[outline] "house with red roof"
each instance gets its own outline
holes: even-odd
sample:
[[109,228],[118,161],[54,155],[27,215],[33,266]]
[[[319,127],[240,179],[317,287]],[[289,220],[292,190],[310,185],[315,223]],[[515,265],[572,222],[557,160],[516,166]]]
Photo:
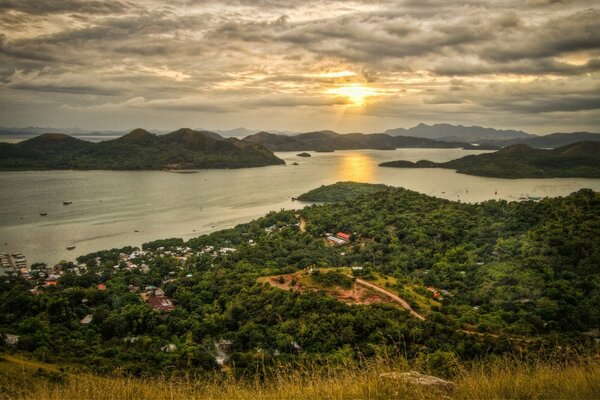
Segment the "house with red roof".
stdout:
[[107,286],[106,285],[101,283],[97,285],[97,289],[100,291],[105,291],[107,290]]
[[348,241],[350,240],[350,234],[345,233],[340,231],[335,236],[340,239]]

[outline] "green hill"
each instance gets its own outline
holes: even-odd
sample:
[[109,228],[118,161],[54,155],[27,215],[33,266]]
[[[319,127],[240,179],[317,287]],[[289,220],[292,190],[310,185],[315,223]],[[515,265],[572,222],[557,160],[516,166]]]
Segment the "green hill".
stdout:
[[467,143],[438,141],[432,139],[403,136],[391,136],[387,134],[365,134],[359,133],[339,134],[332,131],[326,130],[298,134],[293,136],[272,134],[263,131],[243,138],[244,142],[261,144],[273,151],[325,151],[359,149],[392,150],[398,148],[472,148]]
[[461,173],[473,175],[503,178],[544,178],[569,177],[600,178],[600,142],[590,142],[584,141],[549,150],[535,149],[523,144],[512,145],[493,153],[466,156],[462,158],[442,163],[436,163],[424,160],[415,163],[402,160],[383,163],[379,166],[402,168],[445,168],[454,169]]
[[81,140],[62,134],[46,134],[15,144],[0,143],[0,170],[51,169],[99,169],[122,170],[170,169],[229,168],[240,168],[282,164],[285,163],[260,144],[253,144],[234,139],[225,139],[215,133],[188,129],[183,129],[164,135],[154,135],[142,129],[137,129],[124,136],[116,139],[94,143]]
[[[57,266],[36,265],[27,277],[6,277],[0,280],[0,335],[11,335],[12,344],[0,343],[0,351],[22,352],[41,360],[56,361],[100,374],[118,373],[136,376],[188,374],[231,374],[238,378],[263,376],[270,371],[293,371],[306,366],[320,366],[333,370],[389,357],[403,358],[417,369],[439,376],[456,377],[469,363],[511,358],[516,360],[568,362],[578,355],[598,355],[597,331],[600,326],[600,286],[598,264],[600,225],[600,194],[584,189],[565,197],[522,202],[490,201],[478,204],[464,204],[436,198],[399,188],[374,186],[375,190],[354,196],[348,200],[271,213],[252,222],[188,240],[168,239],[144,244],[140,252],[131,247],[96,252],[78,258],[78,264],[64,262]],[[369,299],[369,293],[357,294],[344,276],[329,273],[315,278],[315,270],[346,271],[354,277],[398,295],[425,318],[416,318],[404,307]],[[293,275],[308,276],[321,287],[341,286],[338,298],[319,290],[288,290],[308,283],[300,279],[292,284]],[[352,240],[338,246],[326,239],[325,232],[352,232]],[[48,274],[60,274],[58,278],[49,279]]]
[[338,202],[351,200],[361,195],[372,194],[385,189],[389,187],[381,184],[376,185],[372,184],[352,182],[339,182],[332,185],[322,186],[312,190],[299,196],[297,200],[309,202]]

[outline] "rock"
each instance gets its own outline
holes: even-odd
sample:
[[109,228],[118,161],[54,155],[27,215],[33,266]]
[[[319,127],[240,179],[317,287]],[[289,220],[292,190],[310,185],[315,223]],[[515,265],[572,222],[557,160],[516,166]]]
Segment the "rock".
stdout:
[[418,372],[414,371],[408,372],[397,372],[383,373],[378,376],[381,378],[396,380],[400,380],[409,384],[418,385],[425,387],[434,388],[452,389],[456,386],[453,382],[442,379],[434,376],[422,374]]

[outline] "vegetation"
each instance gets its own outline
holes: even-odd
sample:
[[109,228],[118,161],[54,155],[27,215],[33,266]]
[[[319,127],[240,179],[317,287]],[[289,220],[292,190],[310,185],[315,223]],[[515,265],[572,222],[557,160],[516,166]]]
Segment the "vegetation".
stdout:
[[188,129],[183,129],[164,135],[154,135],[142,129],[137,129],[120,138],[96,143],[80,140],[64,134],[46,134],[16,144],[0,143],[0,170],[51,169],[100,169],[123,170],[169,169],[232,168],[255,167],[285,163],[259,144],[251,144],[235,139],[225,139],[211,132],[199,132]]
[[339,182],[335,184],[324,186],[312,190],[299,196],[297,200],[309,202],[340,202],[354,199],[362,195],[369,195],[388,188],[386,185],[378,184],[371,184],[352,182]]
[[341,134],[331,131],[318,131],[299,134],[294,136],[280,135],[262,132],[247,137],[242,140],[249,143],[260,144],[273,151],[307,151],[330,152],[336,150],[359,149],[367,149],[390,150],[398,148],[462,148],[471,146],[463,142],[450,142],[405,136],[392,136],[385,134],[365,134],[359,133]]
[[407,398],[421,400],[436,400],[443,398],[478,400],[495,399],[595,399],[600,391],[600,365],[592,360],[579,360],[569,364],[533,363],[518,363],[502,360],[459,367],[461,371],[455,378],[455,388],[451,390],[418,387],[396,380],[382,378],[381,373],[408,370],[407,360],[383,360],[373,363],[354,363],[324,374],[314,368],[298,368],[275,371],[262,379],[248,380],[235,379],[226,375],[216,375],[199,379],[187,376],[174,377],[164,376],[145,378],[119,377],[105,377],[89,374],[63,371],[56,365],[39,363],[17,357],[11,356],[0,363],[0,399],[39,399],[47,400],[80,399],[99,400],[128,399],[240,399],[338,399],[357,398],[374,399]]
[[499,142],[507,140],[525,140],[529,138],[537,137],[522,131],[506,130],[499,130],[491,128],[485,128],[478,126],[469,126],[445,124],[439,124],[429,125],[421,123],[416,126],[408,129],[399,128],[387,130],[385,133],[393,136],[409,136],[432,139],[450,141],[454,141],[470,143],[475,143],[494,140]]
[[314,282],[325,287],[338,286],[345,288],[349,288],[353,286],[353,279],[339,271],[326,271],[322,272],[318,270],[315,270],[311,277]]
[[[463,366],[510,356],[520,363],[566,362],[576,355],[598,355],[595,339],[600,322],[600,241],[593,239],[600,236],[600,194],[583,189],[566,197],[523,202],[490,201],[479,204],[460,204],[398,188],[384,187],[343,202],[309,206],[301,210],[273,212],[258,220],[183,242],[171,239],[144,245],[145,253],[126,248],[94,253],[77,259],[87,270],[63,273],[56,286],[38,286],[35,281],[14,277],[0,281],[0,333],[20,336],[17,345],[2,344],[7,351],[25,352],[36,359],[84,368],[93,373],[136,376],[188,374],[195,377],[212,376],[216,373],[261,380],[271,371],[321,367],[332,370],[384,358],[405,360],[424,372],[460,379]],[[423,322],[395,304],[348,305],[319,291],[280,290],[259,278],[288,275],[311,268],[333,270],[357,266],[359,277],[399,294],[426,317]],[[162,313],[150,307],[143,296],[149,287],[159,288],[175,303],[175,310]],[[324,232],[353,232],[353,240],[341,246],[332,246],[323,239]],[[329,272],[317,278],[341,286],[352,278]],[[147,271],[132,267],[132,263],[149,266]],[[74,265],[64,264],[56,267],[67,271]],[[306,222],[300,230],[299,218]]]
[[572,177],[600,178],[600,142],[579,142],[551,150],[532,149],[526,145],[513,145],[493,153],[466,156],[462,158],[443,163],[436,163],[424,160],[414,163],[402,160],[383,163],[379,165],[385,167],[410,168],[446,168],[455,169],[460,173],[483,176],[506,178],[539,178]]

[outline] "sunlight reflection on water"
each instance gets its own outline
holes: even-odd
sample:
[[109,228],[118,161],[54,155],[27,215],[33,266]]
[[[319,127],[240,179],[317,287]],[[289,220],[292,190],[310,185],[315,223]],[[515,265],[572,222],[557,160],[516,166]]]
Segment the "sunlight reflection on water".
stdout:
[[352,153],[348,154],[344,154],[341,158],[341,161],[338,167],[337,172],[338,180],[341,181],[370,182],[374,176],[374,169],[373,158],[364,154],[356,153]]

